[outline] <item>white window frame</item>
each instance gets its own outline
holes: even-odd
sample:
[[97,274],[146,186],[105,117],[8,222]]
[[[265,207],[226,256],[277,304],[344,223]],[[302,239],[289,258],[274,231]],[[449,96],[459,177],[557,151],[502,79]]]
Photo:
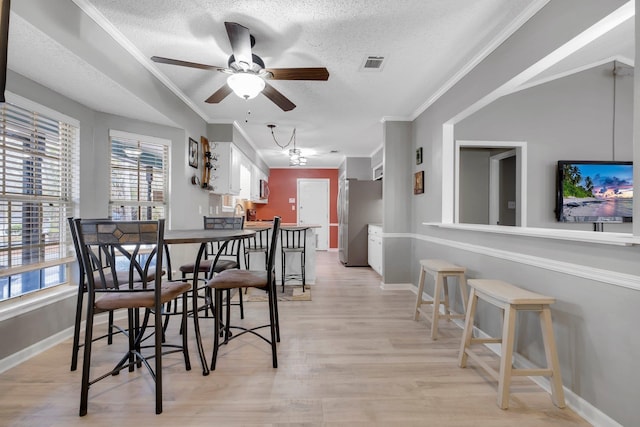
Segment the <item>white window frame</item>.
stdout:
[[[32,293],[69,282],[69,270],[66,264],[73,259],[71,238],[68,228],[66,218],[75,212],[79,193],[79,154],[80,121],[8,91],[6,91],[6,103],[2,107],[31,118],[30,128],[18,128],[28,122],[12,121],[12,126],[16,126],[16,134],[51,135],[51,131],[38,131],[39,124],[58,122],[58,132],[53,132],[60,142],[41,137],[40,141],[52,141],[54,149],[60,144],[60,151],[52,150],[37,156],[39,181],[30,188],[47,188],[42,194],[24,194],[4,185],[17,184],[16,176],[10,176],[11,169],[19,165],[15,162],[21,155],[16,153],[17,144],[8,142],[5,131],[0,134],[0,149],[3,155],[0,164],[0,201],[4,205],[1,222],[9,228],[14,217],[12,204],[33,203],[41,205],[39,221],[43,234],[45,221],[51,229],[57,229],[57,233],[44,235],[32,244],[25,246],[24,241],[14,244],[13,239],[6,239],[6,267],[0,269],[0,282],[3,282],[0,297],[2,301]],[[24,263],[21,257],[13,254],[30,248],[44,252],[44,259],[31,263]],[[8,128],[10,120],[3,112],[0,122],[4,129]],[[32,281],[37,276],[37,287],[28,286],[24,281]],[[25,226],[20,219],[20,227]]]
[[[162,188],[162,201],[151,201],[124,199],[113,199],[110,190],[109,197],[109,210],[110,216],[113,215],[114,207],[119,206],[137,207],[141,209],[145,207],[153,207],[162,206],[164,213],[161,217],[167,219],[169,215],[169,191],[171,175],[170,164],[171,140],[167,139],[117,130],[110,129],[109,134],[109,179],[111,179],[113,173],[112,168],[112,145],[114,139],[124,140],[134,142],[138,144],[149,144],[164,147],[164,162],[163,166],[164,182]],[[140,170],[140,164],[137,169]]]

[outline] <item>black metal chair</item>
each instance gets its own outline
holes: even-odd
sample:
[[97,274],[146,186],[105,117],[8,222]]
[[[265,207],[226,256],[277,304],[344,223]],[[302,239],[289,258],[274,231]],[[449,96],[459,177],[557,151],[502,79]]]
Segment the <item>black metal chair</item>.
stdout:
[[[80,348],[84,346],[80,342],[80,337],[84,297],[87,292],[87,278],[78,239],[73,217],[67,218],[79,268],[78,289],[74,327],[74,333],[72,346],[71,371],[77,370],[78,355]],[[112,344],[114,333],[127,333],[126,329],[120,327],[114,324],[114,314],[112,310],[108,310],[108,322],[107,333],[93,338],[94,341],[106,338],[109,345]],[[98,259],[96,263],[92,266],[92,274],[99,274],[97,270],[108,268],[105,264],[105,259]],[[125,280],[125,276],[118,272],[121,282]]]
[[271,226],[266,228],[257,230],[255,236],[247,237],[244,241],[244,257],[246,269],[250,269],[250,262],[251,254],[258,253],[264,253],[264,261],[265,269],[268,261],[269,243],[269,235],[271,230]]
[[[240,256],[242,248],[242,240],[234,240],[226,242],[212,242],[208,244],[204,257],[200,262],[197,275],[202,274],[204,283],[214,275],[228,269],[238,269],[241,267],[240,260]],[[203,228],[206,230],[213,230],[230,229],[239,230],[244,228],[244,217],[213,217],[203,216]],[[198,313],[199,317],[210,318],[209,311],[213,302],[208,289],[204,285],[198,289],[205,289],[205,294],[203,297],[206,303],[201,305],[199,309],[204,314]],[[186,281],[188,275],[193,276],[195,268],[195,262],[180,265],[179,270],[182,274],[182,280]],[[240,295],[237,303],[230,303],[230,291],[227,296],[228,303],[232,305],[238,305],[240,308],[241,316],[244,320],[244,308],[242,295]],[[171,311],[170,304],[167,308],[167,312]],[[166,330],[169,318],[167,318],[165,325]]]
[[[285,289],[285,282],[289,280],[300,280],[302,284],[302,290],[305,291],[306,283],[305,267],[306,261],[306,238],[308,227],[301,227],[297,228],[280,229],[281,237],[281,281],[283,293]],[[300,258],[300,273],[287,273],[286,262],[287,254],[299,254]]]
[[[117,374],[122,370],[128,368],[130,372],[144,364],[155,381],[156,413],[162,413],[162,355],[181,351],[184,357],[186,370],[191,369],[188,351],[186,330],[187,314],[186,294],[191,286],[183,281],[163,282],[164,220],[152,221],[119,221],[74,219],[73,223],[76,231],[85,271],[91,270],[93,265],[106,258],[108,268],[97,270],[97,274],[87,274],[87,309],[79,416],[84,416],[87,412],[89,387],[96,382]],[[129,337],[128,350],[111,371],[91,379],[91,362],[94,316],[99,312],[109,311],[127,308]],[[162,326],[162,305],[181,296],[183,297],[181,318],[183,332],[181,345],[163,344],[164,336]],[[151,319],[152,334],[144,335]],[[144,341],[153,336],[153,344],[144,345]],[[143,320],[140,324],[140,309],[144,309]],[[150,366],[149,359],[154,359],[155,367]],[[150,354],[144,354],[148,348],[154,351]],[[137,282],[139,277],[146,278]]]
[[[203,227],[205,230],[210,229],[244,229],[244,217],[211,217],[203,216]],[[217,247],[211,243],[204,255],[204,259],[199,263],[198,274],[202,273],[206,275],[203,280],[207,280],[213,272],[212,267],[214,259],[210,258],[216,254]],[[187,263],[179,267],[179,270],[182,274],[182,278],[186,279],[188,275],[194,275],[195,263]],[[229,268],[239,268],[226,263],[222,263],[217,268],[221,270]]]
[[[277,343],[280,339],[274,263],[281,217],[274,217],[273,228],[266,270],[225,270],[208,281],[207,285],[214,293],[214,340],[211,370],[215,370],[218,352],[221,345],[225,345],[231,340],[248,333],[258,336],[271,345],[273,367],[277,369]],[[222,320],[222,292],[234,289],[240,290],[239,294],[242,294],[241,289],[250,287],[260,288],[266,290],[268,295],[269,317],[269,323],[251,328],[230,325],[230,310],[227,309],[224,327]],[[267,338],[257,331],[263,328],[269,328],[271,337]],[[242,332],[231,335],[230,329],[236,329]],[[220,335],[224,336],[224,340],[220,342]]]

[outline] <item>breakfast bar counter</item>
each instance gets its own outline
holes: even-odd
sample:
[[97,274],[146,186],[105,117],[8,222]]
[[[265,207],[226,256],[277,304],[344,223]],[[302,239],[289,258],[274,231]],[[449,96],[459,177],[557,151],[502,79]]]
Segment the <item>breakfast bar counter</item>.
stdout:
[[[315,284],[316,276],[316,258],[317,236],[315,229],[322,227],[317,224],[285,223],[281,223],[281,229],[286,230],[293,230],[301,228],[309,228],[306,234],[306,253],[305,272],[307,285]],[[272,227],[272,221],[246,221],[244,225],[245,229],[250,230],[259,230]],[[279,238],[275,261],[276,277],[276,283],[281,285],[281,278],[282,272],[281,267],[282,263],[280,245],[280,240]],[[287,273],[300,273],[300,265],[298,259],[290,261],[287,257]],[[250,268],[255,269],[257,265],[264,265],[264,255],[261,253],[256,253],[251,255],[256,257],[256,264],[252,259]],[[296,280],[290,280],[286,284],[301,284],[301,282]],[[292,256],[292,253],[287,256]]]

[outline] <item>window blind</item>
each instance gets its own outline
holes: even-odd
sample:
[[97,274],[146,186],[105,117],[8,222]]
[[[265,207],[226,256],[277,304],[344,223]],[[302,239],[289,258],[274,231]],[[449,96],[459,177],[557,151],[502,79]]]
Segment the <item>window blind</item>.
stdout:
[[[70,255],[70,236],[66,226],[66,218],[72,214],[74,196],[77,192],[77,176],[78,172],[77,151],[79,132],[78,126],[5,102],[0,109],[0,274],[3,278],[14,272],[30,271],[57,264]],[[33,286],[21,283],[20,288]],[[14,289],[13,295],[21,292]],[[41,283],[36,288],[45,287]],[[20,280],[12,278],[15,282]]]
[[168,190],[168,143],[159,142],[156,138],[132,135],[128,137],[119,133],[111,133],[111,149],[110,174],[111,178],[110,209],[112,218],[116,220],[155,220],[166,217],[166,198]]

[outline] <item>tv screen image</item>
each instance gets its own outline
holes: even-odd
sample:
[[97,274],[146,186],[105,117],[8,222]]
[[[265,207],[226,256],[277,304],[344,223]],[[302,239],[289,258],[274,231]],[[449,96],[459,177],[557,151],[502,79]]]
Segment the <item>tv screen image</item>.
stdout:
[[558,221],[569,222],[631,222],[633,205],[633,167],[631,162],[579,161],[558,161],[557,200],[556,213]]

